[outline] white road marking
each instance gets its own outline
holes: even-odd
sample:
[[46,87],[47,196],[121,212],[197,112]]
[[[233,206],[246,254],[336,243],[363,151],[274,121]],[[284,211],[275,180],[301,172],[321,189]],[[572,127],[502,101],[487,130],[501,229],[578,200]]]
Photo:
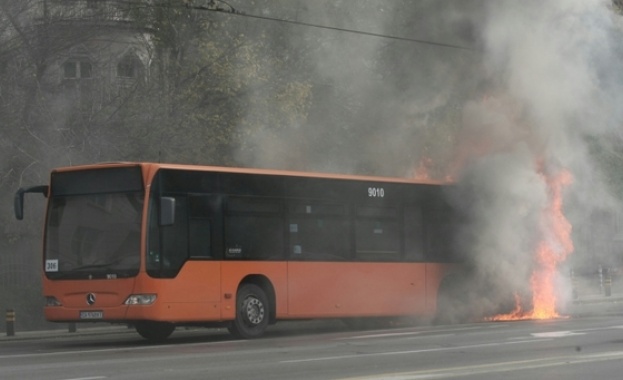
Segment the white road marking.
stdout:
[[401,355],[421,353],[458,350],[476,348],[491,347],[495,347],[515,344],[540,342],[553,340],[551,339],[530,339],[530,340],[506,342],[469,345],[449,347],[445,347],[426,349],[387,352],[369,353],[336,356],[301,359],[297,359],[281,361],[279,363],[285,364],[307,362],[340,360],[354,358],[365,358],[375,356],[384,356]]
[[418,335],[422,333],[420,332],[405,332],[401,333],[390,333],[376,334],[362,335],[351,337],[339,338],[335,340],[356,340],[360,339],[377,338],[391,337],[404,336],[409,336]]
[[515,372],[525,370],[563,366],[593,362],[599,362],[615,360],[621,360],[623,357],[623,351],[615,351],[583,356],[566,356],[525,360],[486,364],[482,364],[449,368],[445,368],[395,373],[387,373],[360,377],[344,378],[341,380],[406,380],[427,379],[450,378],[463,378],[466,376],[474,376],[495,373]]
[[[159,348],[171,347],[172,345],[164,344],[162,345],[154,345],[126,348],[122,347],[103,349],[86,350],[68,351],[51,352],[5,355],[0,355],[0,359],[26,358],[33,357],[39,357],[81,354],[92,353],[115,352],[128,352],[142,350],[158,349]],[[206,345],[214,345],[225,344],[234,342],[238,343],[247,341],[245,340],[237,340],[235,341],[207,342],[193,343],[186,344],[183,346],[188,347]]]
[[[436,337],[443,336],[456,335],[457,332],[469,331],[482,329],[482,326],[476,326],[472,327],[468,327],[447,329],[426,330],[398,332],[393,332],[373,334],[361,335],[334,339],[337,340],[353,340],[371,338],[377,338],[407,335],[435,334]],[[442,332],[446,332],[446,334],[440,335],[436,335]]]
[[586,335],[587,334],[583,332],[563,331],[552,331],[554,332],[532,333],[531,335],[538,338],[561,338],[565,337],[582,335]]

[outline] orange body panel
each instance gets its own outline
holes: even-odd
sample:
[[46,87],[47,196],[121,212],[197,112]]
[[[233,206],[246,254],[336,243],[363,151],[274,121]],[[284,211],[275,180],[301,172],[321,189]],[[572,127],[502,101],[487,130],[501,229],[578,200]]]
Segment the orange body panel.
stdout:
[[[44,312],[46,319],[50,321],[80,321],[80,311],[103,311],[106,319],[111,320],[122,320],[126,319],[127,306],[123,304],[132,291],[136,280],[135,278],[126,279],[96,280],[61,280],[51,281],[44,277],[43,284],[44,296],[54,296],[64,306],[60,307],[45,307]],[[92,305],[87,304],[87,294],[92,293],[96,295],[95,303]]]
[[[45,307],[46,319],[53,321],[79,321],[79,311],[100,310],[104,312],[104,320],[115,321],[149,320],[168,321],[179,323],[234,320],[235,316],[235,303],[238,286],[248,276],[261,276],[271,283],[275,292],[276,319],[293,319],[380,316],[433,316],[436,308],[437,290],[442,278],[456,266],[441,264],[407,263],[367,263],[325,262],[191,261],[186,264],[175,279],[150,278],[143,272],[136,279],[60,281],[44,281],[45,296],[54,296],[62,303],[63,307]],[[130,294],[157,294],[157,300],[153,305],[143,306],[137,305],[127,306],[122,304]],[[86,299],[87,293],[94,293],[96,297],[95,305],[88,305]]]
[[135,320],[142,319],[179,322],[215,321],[221,320],[220,300],[221,278],[221,261],[189,261],[182,268],[176,278],[167,279],[152,278],[143,273],[133,293],[138,294],[157,294],[157,300],[153,305],[143,306],[130,306],[128,312],[128,319]]
[[290,316],[301,318],[394,315],[419,314],[424,311],[426,297],[425,290],[425,265],[412,263],[335,263],[289,262],[289,295],[288,300]]

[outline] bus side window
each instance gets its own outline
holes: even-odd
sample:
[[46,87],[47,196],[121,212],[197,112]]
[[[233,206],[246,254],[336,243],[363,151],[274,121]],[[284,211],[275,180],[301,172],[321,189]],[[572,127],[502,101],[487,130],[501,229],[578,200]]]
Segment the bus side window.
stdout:
[[348,258],[350,254],[350,244],[349,223],[345,205],[327,204],[304,204],[298,203],[289,205],[289,238],[290,244],[289,255],[290,259],[321,261],[340,261]]
[[227,205],[227,213],[225,219],[225,257],[232,259],[263,260],[283,258],[283,221],[282,206],[278,201],[255,198],[238,197],[240,198],[230,198]]
[[425,257],[424,250],[424,228],[421,208],[417,206],[408,206],[404,208],[404,225],[405,247],[405,255],[404,257],[405,261],[414,261],[419,262],[424,261]]
[[364,207],[357,207],[355,223],[355,237],[356,255],[357,259],[364,261],[396,261],[400,260],[400,224],[398,221],[398,210],[394,208]]

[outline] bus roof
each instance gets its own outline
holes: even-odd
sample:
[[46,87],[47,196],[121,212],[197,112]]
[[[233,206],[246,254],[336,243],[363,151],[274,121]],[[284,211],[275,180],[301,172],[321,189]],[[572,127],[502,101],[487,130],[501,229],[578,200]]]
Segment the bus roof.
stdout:
[[165,169],[227,173],[250,174],[298,177],[349,180],[356,181],[372,181],[394,183],[414,184],[437,185],[449,185],[453,182],[434,180],[376,176],[345,174],[325,172],[311,172],[274,169],[251,168],[185,164],[161,163],[148,162],[106,162],[100,163],[55,168],[53,172],[77,171],[81,170],[127,166],[142,166],[145,172],[154,173],[160,169]]

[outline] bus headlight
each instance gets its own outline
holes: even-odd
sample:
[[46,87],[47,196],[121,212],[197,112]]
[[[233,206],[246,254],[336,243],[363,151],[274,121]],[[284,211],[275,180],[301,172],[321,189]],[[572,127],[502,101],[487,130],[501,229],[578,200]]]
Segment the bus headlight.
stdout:
[[155,294],[133,294],[128,297],[124,303],[126,305],[149,305],[155,302],[157,295]]
[[45,299],[45,306],[48,307],[53,307],[62,306],[61,302],[55,297],[53,296],[46,296]]

